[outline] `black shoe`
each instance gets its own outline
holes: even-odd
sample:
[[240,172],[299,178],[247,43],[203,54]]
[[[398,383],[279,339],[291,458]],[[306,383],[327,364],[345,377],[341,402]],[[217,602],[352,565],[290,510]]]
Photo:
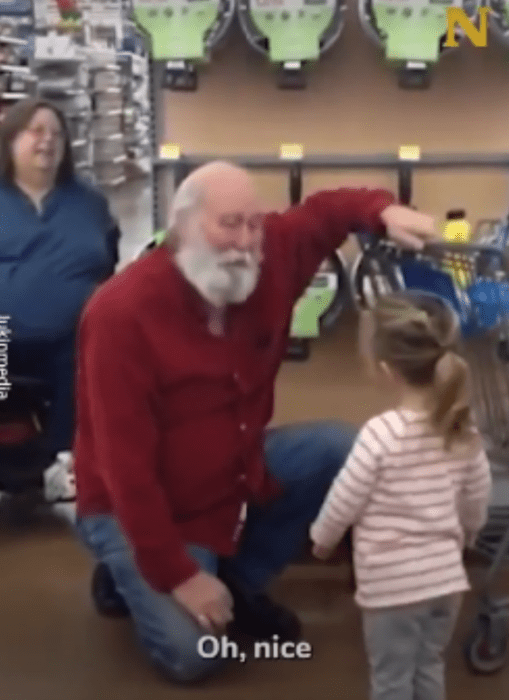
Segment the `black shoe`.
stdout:
[[109,617],[130,617],[130,612],[122,596],[117,592],[113,578],[108,568],[105,564],[101,563],[96,566],[93,574],[92,583],[92,597],[98,612],[102,615]]
[[234,617],[233,628],[237,631],[260,640],[269,639],[274,635],[278,635],[280,642],[290,641],[295,642],[301,640],[301,625],[297,616],[291,611],[282,606],[275,603],[264,593],[249,597],[245,595],[230,581],[221,576],[220,577],[231,592],[234,600]]

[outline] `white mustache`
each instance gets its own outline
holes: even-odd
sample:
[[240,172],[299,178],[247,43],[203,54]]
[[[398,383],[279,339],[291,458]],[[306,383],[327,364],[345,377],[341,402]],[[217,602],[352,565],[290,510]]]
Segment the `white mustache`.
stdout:
[[180,267],[186,277],[200,292],[204,297],[214,305],[219,306],[229,303],[242,303],[254,289],[257,283],[259,270],[258,255],[252,252],[240,252],[236,250],[229,250],[219,254],[205,247],[201,249],[193,249],[193,247],[183,247],[177,253],[177,260]]
[[233,260],[231,261],[222,261],[218,263],[220,267],[227,268],[249,268],[253,264],[249,261],[243,260]]
[[255,256],[249,253],[247,254],[237,254],[234,256],[227,256],[223,257],[218,261],[218,265],[222,267],[236,267],[251,268],[256,262]]

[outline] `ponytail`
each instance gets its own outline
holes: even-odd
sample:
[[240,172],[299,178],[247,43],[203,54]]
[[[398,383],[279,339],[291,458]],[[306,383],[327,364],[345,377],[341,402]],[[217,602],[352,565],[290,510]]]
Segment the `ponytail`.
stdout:
[[431,415],[432,424],[443,434],[446,449],[450,449],[454,443],[472,446],[472,442],[477,433],[474,429],[475,424],[470,404],[470,371],[467,362],[453,351],[449,349],[440,357],[435,366],[435,374],[434,381],[436,392],[436,403]]
[[373,355],[377,362],[384,362],[411,387],[418,389],[430,389],[426,393],[429,421],[436,432],[442,435],[447,451],[453,447],[466,448],[473,451],[483,446],[471,407],[471,376],[468,364],[457,352],[461,330],[458,316],[453,309],[440,298],[426,293],[401,292],[381,297],[371,316],[361,317],[360,349],[371,346]]

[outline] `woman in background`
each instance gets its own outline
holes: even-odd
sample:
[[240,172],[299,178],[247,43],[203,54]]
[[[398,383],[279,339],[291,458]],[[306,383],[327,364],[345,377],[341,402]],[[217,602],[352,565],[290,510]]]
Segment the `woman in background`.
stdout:
[[8,348],[8,374],[36,377],[47,381],[51,391],[51,404],[46,444],[49,464],[41,484],[48,502],[70,501],[74,507],[75,489],[70,456],[74,427],[74,373],[75,335],[81,310],[97,286],[113,274],[118,258],[119,229],[110,212],[106,197],[75,176],[70,136],[63,114],[46,100],[28,99],[11,108],[0,125],[0,314],[9,317],[10,341]]

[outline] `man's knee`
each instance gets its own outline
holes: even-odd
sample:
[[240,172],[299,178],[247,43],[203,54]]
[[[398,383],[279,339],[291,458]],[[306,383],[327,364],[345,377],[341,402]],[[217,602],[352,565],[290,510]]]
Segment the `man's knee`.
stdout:
[[320,439],[324,450],[334,458],[345,459],[348,455],[352,448],[359,430],[352,425],[340,422],[330,421],[321,424]]
[[316,456],[315,463],[315,475],[320,478],[320,482],[325,479],[325,483],[329,484],[344,464],[354,444],[358,431],[355,427],[340,422],[328,421],[317,424],[313,439],[315,443],[314,451]]
[[221,672],[228,663],[228,659],[202,652],[198,643],[188,648],[180,648],[177,652],[173,649],[161,647],[151,649],[150,656],[155,667],[169,682],[188,685],[198,683]]

